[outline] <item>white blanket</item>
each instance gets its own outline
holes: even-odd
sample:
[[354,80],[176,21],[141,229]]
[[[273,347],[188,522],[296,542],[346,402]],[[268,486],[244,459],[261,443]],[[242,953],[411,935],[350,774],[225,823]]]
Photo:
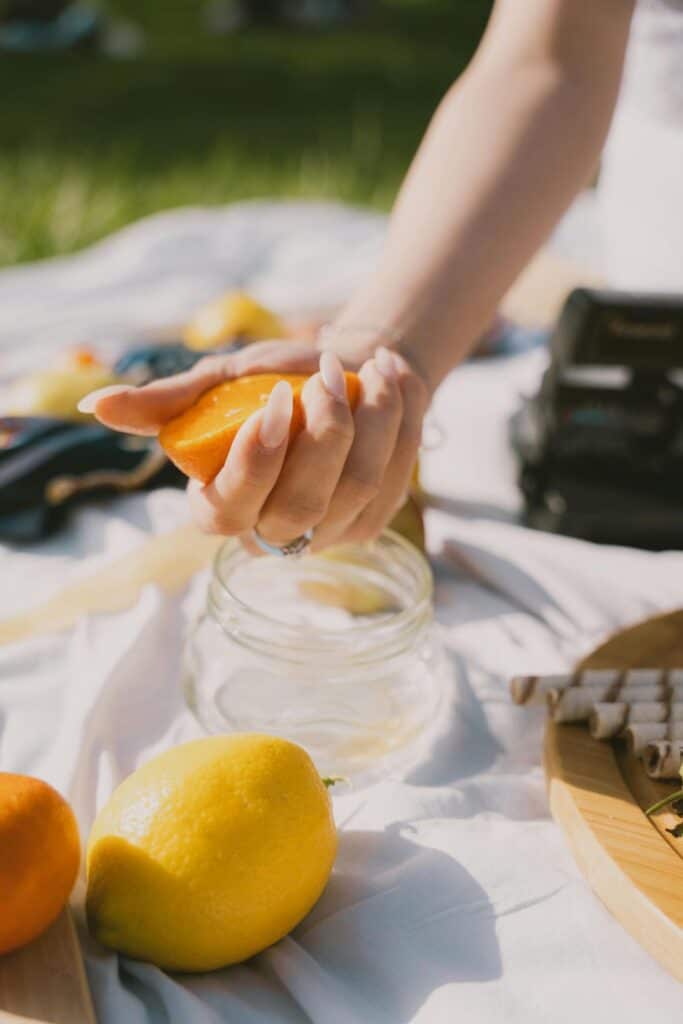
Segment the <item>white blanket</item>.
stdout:
[[[494,1024],[560,1024],[605,1019],[637,1024],[654,1014],[669,1022],[680,1013],[680,988],[610,917],[580,875],[548,810],[540,761],[542,713],[510,706],[506,681],[516,671],[565,669],[616,626],[683,603],[683,554],[653,554],[595,546],[523,530],[510,522],[518,500],[503,427],[519,391],[533,386],[542,368],[541,354],[467,364],[446,380],[433,410],[446,442],[425,456],[425,483],[450,501],[449,511],[430,513],[429,532],[436,576],[437,616],[453,669],[449,708],[427,760],[407,778],[390,778],[368,789],[334,796],[341,837],[339,857],[331,882],[315,910],[289,938],[247,964],[204,976],[176,978],[101,950],[82,932],[92,990],[102,1024],[281,1024]],[[197,299],[238,281],[272,299],[303,279],[314,293],[320,251],[346,269],[338,280],[325,261],[320,288],[341,293],[375,260],[382,233],[379,219],[329,208],[249,206],[218,214],[199,211],[157,217],[71,262],[10,271],[0,279],[0,333],[7,365],[22,361],[10,343],[29,336],[41,348],[93,330],[104,337],[109,316],[126,332],[142,322],[173,323]],[[36,774],[54,783],[72,801],[85,839],[96,812],[120,779],[159,749],[200,734],[179,691],[179,663],[188,594],[169,597],[148,585],[134,606],[120,613],[85,616],[70,631],[0,646],[0,763],[3,769]],[[82,509],[60,536],[29,550],[0,548],[0,618],[31,607],[60,588],[183,521],[187,513],[181,493],[163,491]],[[195,593],[206,584],[202,575],[189,586]],[[189,253],[180,240],[195,239]]]

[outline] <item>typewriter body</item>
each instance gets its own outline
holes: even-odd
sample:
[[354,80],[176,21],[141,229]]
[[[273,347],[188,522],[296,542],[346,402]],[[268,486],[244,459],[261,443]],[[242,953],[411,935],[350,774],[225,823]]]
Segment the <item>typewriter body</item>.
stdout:
[[525,499],[525,521],[530,526],[596,541],[657,549],[683,548],[683,296],[637,295],[577,288],[568,298],[551,338],[550,359],[539,393],[526,401],[511,422],[511,440],[520,462],[520,485]]

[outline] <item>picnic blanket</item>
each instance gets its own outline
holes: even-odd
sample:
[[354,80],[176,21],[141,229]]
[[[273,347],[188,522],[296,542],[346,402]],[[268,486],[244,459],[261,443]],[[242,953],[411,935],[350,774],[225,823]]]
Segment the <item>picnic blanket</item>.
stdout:
[[[424,454],[424,481],[440,506],[428,516],[428,536],[436,583],[436,618],[451,665],[447,707],[423,761],[404,776],[391,776],[366,789],[340,791],[333,799],[341,838],[336,870],[319,904],[291,936],[244,965],[201,976],[174,976],[104,951],[81,929],[88,974],[101,1024],[410,1024],[517,1022],[539,1024],[612,1019],[635,1024],[654,1013],[673,1021],[680,1005],[680,988],[607,913],[582,878],[548,810],[540,761],[543,713],[511,706],[506,689],[511,673],[565,669],[616,627],[683,604],[683,555],[608,548],[529,531],[515,524],[518,499],[505,422],[523,392],[536,386],[546,358],[537,350],[467,363],[447,378],[435,400],[433,414],[443,433],[442,444]],[[194,303],[229,285],[247,286],[275,304],[335,301],[369,270],[382,248],[383,219],[331,206],[247,204],[223,211],[182,211],[157,216],[70,260],[11,270],[0,276],[0,372],[22,365],[63,343],[173,323]],[[0,644],[0,765],[6,770],[37,774],[56,785],[72,803],[85,838],[95,814],[118,782],[153,753],[201,733],[179,691],[182,633],[207,581],[204,570],[171,591],[151,580],[123,607],[77,616],[69,629],[34,633],[24,628]],[[78,581],[122,579],[121,559],[133,572],[154,540],[182,527],[188,518],[183,494],[164,490],[81,508],[61,534],[33,548],[0,547],[0,641],[3,621],[59,598]]]

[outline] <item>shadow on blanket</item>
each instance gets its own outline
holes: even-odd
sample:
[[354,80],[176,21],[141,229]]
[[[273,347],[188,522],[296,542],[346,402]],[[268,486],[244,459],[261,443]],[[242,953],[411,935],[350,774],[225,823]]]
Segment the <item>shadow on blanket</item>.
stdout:
[[292,936],[332,979],[343,979],[344,991],[339,993],[349,1011],[349,1019],[371,1020],[377,1024],[402,1024],[412,1019],[434,990],[451,983],[493,980],[501,975],[501,961],[495,930],[495,911],[482,887],[454,858],[444,852],[413,842],[400,832],[409,826],[389,827],[383,832],[357,831],[341,832],[339,852],[333,876],[319,904]]

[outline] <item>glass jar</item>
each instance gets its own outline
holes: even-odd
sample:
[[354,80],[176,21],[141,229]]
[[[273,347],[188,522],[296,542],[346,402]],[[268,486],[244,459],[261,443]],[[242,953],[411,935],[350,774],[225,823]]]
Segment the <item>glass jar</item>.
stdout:
[[293,558],[250,558],[238,544],[228,541],[217,554],[205,607],[191,631],[185,650],[184,681],[187,702],[208,732],[255,731],[285,736],[307,748],[321,773],[368,781],[418,762],[428,727],[437,719],[443,688],[442,655],[432,626],[432,578],[428,564],[415,547],[388,530],[378,540],[366,545],[347,545],[322,554]]

